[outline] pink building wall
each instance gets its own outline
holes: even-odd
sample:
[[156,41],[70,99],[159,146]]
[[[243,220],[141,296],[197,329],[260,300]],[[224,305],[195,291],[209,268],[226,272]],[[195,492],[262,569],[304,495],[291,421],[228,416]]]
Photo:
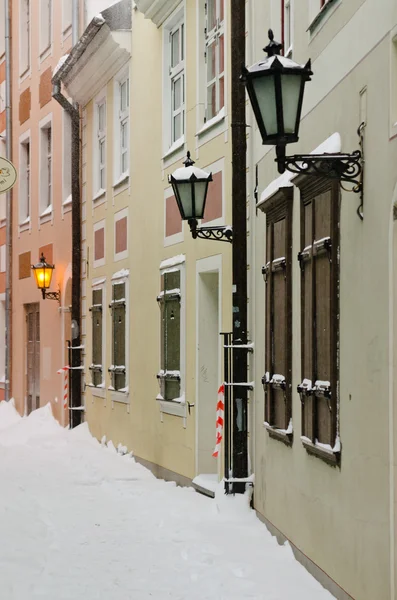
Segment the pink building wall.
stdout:
[[[26,410],[27,378],[27,329],[26,316],[28,305],[38,303],[40,316],[40,405],[51,402],[54,413],[61,423],[67,423],[68,416],[62,407],[63,377],[56,372],[67,362],[66,343],[70,330],[70,314],[67,310],[71,303],[70,293],[71,263],[71,205],[64,206],[63,171],[63,110],[51,96],[51,75],[60,58],[70,50],[72,44],[71,27],[65,33],[62,16],[62,2],[52,2],[52,41],[49,55],[40,60],[39,37],[40,27],[39,2],[30,1],[30,70],[24,77],[20,76],[20,0],[12,0],[12,109],[13,131],[13,161],[19,172],[19,182],[13,190],[13,260],[12,279],[13,293],[12,316],[12,369],[11,392],[19,412],[23,414]],[[39,142],[40,122],[52,113],[52,215],[40,218],[40,146]],[[20,168],[20,137],[30,130],[30,194],[31,202],[29,227],[20,226],[19,208],[20,186],[25,175]],[[30,264],[38,262],[40,251],[44,246],[46,251],[46,259],[55,263],[51,291],[61,290],[61,306],[54,300],[42,299],[41,293],[36,287]]]

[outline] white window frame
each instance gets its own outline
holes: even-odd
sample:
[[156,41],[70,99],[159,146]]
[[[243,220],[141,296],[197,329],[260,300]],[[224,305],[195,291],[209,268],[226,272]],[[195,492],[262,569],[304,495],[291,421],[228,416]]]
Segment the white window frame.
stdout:
[[[225,51],[224,54],[224,70],[220,73],[219,56],[219,52],[217,48],[219,42],[219,38],[223,35],[224,43],[224,51],[226,43],[225,26],[225,5],[224,8],[224,19],[222,23],[216,18],[216,24],[210,31],[208,27],[208,8],[205,17],[206,26],[205,27],[205,113],[205,123],[212,120],[217,117],[224,107],[220,107],[220,80],[223,79],[224,85],[224,105],[225,103],[226,88],[225,85]],[[207,74],[208,48],[213,45],[215,45],[215,77],[209,81],[207,78]],[[209,115],[208,110],[208,90],[213,85],[215,85],[215,112],[213,115]],[[216,3],[216,14],[219,14],[221,2],[225,4],[224,0],[211,0]],[[208,0],[206,0],[206,6],[208,6]]]
[[19,59],[20,77],[22,78],[28,75],[30,71],[31,61],[31,13],[32,11],[31,0],[20,0],[19,5],[19,34],[20,32],[19,41]]
[[312,38],[317,34],[324,24],[330,17],[333,13],[336,8],[341,4],[342,0],[326,0],[322,7],[321,4],[321,0],[309,0],[309,31]]
[[[113,187],[114,187],[125,181],[129,176],[130,154],[130,81],[129,66],[122,69],[114,79],[114,133],[113,137],[114,141],[113,164]],[[128,98],[128,106],[122,111],[121,102],[121,86],[127,82]],[[127,143],[125,148],[122,147],[122,127],[127,126]],[[126,169],[122,170],[122,155],[126,153]]]
[[[19,141],[19,168],[18,187],[19,215],[19,228],[22,229],[30,228],[31,220],[31,160],[32,156],[31,147],[31,140],[30,129],[20,136]],[[22,147],[28,145],[29,145],[29,163],[26,162],[26,150]]]
[[[91,299],[93,291],[98,290],[102,290],[102,366],[102,382],[100,386],[94,386],[91,380],[87,385],[91,390],[92,395],[98,397],[105,398],[106,394],[106,375],[107,371],[106,366],[106,329],[107,321],[106,317],[107,313],[106,302],[106,278],[96,278],[92,280],[91,287]],[[92,359],[93,348],[91,348],[91,357]],[[91,328],[93,323],[93,319],[91,319]],[[91,345],[92,343],[92,335],[91,337]]]
[[62,30],[64,38],[71,34],[72,27],[72,4],[71,0],[62,0]]
[[40,26],[39,45],[40,59],[42,60],[48,56],[51,50],[52,42],[53,11],[53,4],[52,0],[40,0]]
[[[164,24],[163,29],[163,157],[165,158],[180,149],[184,147],[185,142],[186,120],[186,74],[185,70],[186,44],[185,5],[183,1],[174,11]],[[184,58],[174,67],[172,67],[172,36],[179,29],[179,49],[180,55]],[[173,85],[178,79],[182,79],[182,90],[181,105],[177,110],[173,111]],[[178,114],[182,114],[181,125],[181,134],[177,140],[173,134],[174,117]],[[181,30],[183,26],[183,35],[181,35]]]
[[[102,93],[97,96],[94,102],[94,116],[93,139],[93,186],[94,194],[93,199],[95,200],[106,193],[107,175],[106,169],[107,143],[107,104],[106,89]],[[103,104],[104,106],[105,121],[103,129],[100,129],[99,118],[100,112],[100,108]],[[100,163],[100,145],[104,142],[105,150],[105,158],[104,163]],[[101,187],[100,174],[102,170],[104,174],[104,187]]]
[[294,17],[294,4],[293,0],[283,0],[284,20],[284,30],[283,34],[284,38],[284,56],[289,58],[292,56],[293,48],[293,39]]
[[[114,262],[116,262],[128,258],[128,250],[129,230],[129,226],[128,207],[127,207],[114,214]],[[118,253],[116,253],[116,223],[126,217],[127,219],[127,246],[126,250]]]
[[62,138],[63,142],[62,177],[62,200],[63,208],[67,207],[71,207],[72,197],[71,183],[72,179],[71,172],[72,164],[71,160],[72,140],[72,121],[70,116],[66,111],[62,111],[62,122],[63,134]]
[[[96,268],[104,266],[106,262],[106,222],[104,219],[94,223],[93,230],[94,234],[93,245],[93,268]],[[96,260],[95,259],[95,232],[99,230],[104,228],[104,257],[100,259]]]
[[[129,317],[129,269],[125,269],[113,274],[111,284],[112,286],[118,283],[125,283],[125,363],[126,368],[125,375],[125,392],[113,390],[112,386],[108,386],[111,392],[111,397],[112,403],[117,402],[127,404],[130,402],[130,392],[129,387],[130,383],[129,372],[129,338],[130,340],[129,331],[130,322]],[[113,326],[111,323],[111,352],[113,352]],[[111,299],[113,299],[113,286],[112,288]]]
[[[185,255],[178,255],[178,256],[165,260],[160,265],[160,277],[166,273],[180,271],[180,364],[180,397],[185,399],[184,403],[177,402],[172,400],[164,400],[159,391],[159,393],[156,399],[159,405],[161,421],[163,422],[163,414],[178,416],[183,418],[183,427],[186,427],[187,410],[186,391],[186,280]],[[161,347],[159,347],[159,364],[161,370]],[[161,343],[161,328],[160,330],[160,345]],[[163,326],[160,321],[160,328]]]
[[224,29],[224,63],[225,67],[224,76],[224,107],[211,119],[207,119],[206,111],[207,105],[207,67],[205,54],[207,39],[205,33],[207,18],[205,11],[206,0],[196,0],[197,14],[196,12],[197,34],[197,55],[196,70],[197,74],[196,91],[196,130],[197,146],[199,147],[223,133],[226,142],[228,138],[228,125],[227,121],[228,99],[228,74],[226,65],[228,64],[228,46],[227,29],[226,25],[228,21],[228,2],[224,1],[224,19],[222,28]]
[[[52,115],[51,113],[41,120],[39,124],[39,131],[40,137],[39,141],[40,163],[40,183],[39,214],[40,220],[47,219],[52,215],[53,209],[53,148],[54,146],[52,120]],[[48,131],[51,130],[51,147],[49,153],[48,144]]]

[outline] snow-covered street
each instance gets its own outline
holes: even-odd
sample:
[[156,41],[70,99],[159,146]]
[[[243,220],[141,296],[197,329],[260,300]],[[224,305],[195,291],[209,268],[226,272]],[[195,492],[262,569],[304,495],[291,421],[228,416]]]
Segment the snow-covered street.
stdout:
[[118,454],[112,446],[103,446],[91,437],[87,426],[83,425],[72,431],[63,430],[52,417],[49,406],[33,412],[28,418],[20,419],[11,403],[0,404],[0,600],[60,599],[77,600],[139,600],[172,598],[176,600],[214,599],[319,600],[332,598],[294,558],[289,545],[281,547],[249,508],[245,497],[225,497],[220,489],[215,501],[199,495],[195,491],[158,480],[129,456]]

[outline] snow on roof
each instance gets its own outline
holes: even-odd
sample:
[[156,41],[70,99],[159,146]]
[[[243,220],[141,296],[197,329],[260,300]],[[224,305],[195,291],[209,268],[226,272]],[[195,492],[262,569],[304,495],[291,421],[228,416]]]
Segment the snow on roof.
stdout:
[[69,56],[69,52],[68,54],[63,55],[59,60],[55,68],[54,68],[52,76],[54,76],[57,72],[63,65]]
[[182,181],[189,180],[193,176],[199,180],[208,180],[212,174],[205,171],[197,167],[191,166],[187,167],[181,167],[176,170],[172,175],[173,179],[177,181]]
[[247,70],[251,73],[259,70],[261,71],[271,69],[274,62],[275,62],[276,58],[278,62],[281,63],[282,67],[291,69],[303,69],[306,65],[301,65],[290,59],[280,55],[274,55],[258,62]]
[[[259,207],[268,199],[280,189],[286,187],[290,187],[293,185],[291,181],[297,174],[287,171],[272,181],[264,190],[257,205]],[[309,154],[335,153],[341,151],[341,138],[339,133],[336,132],[328,138],[313,150]]]

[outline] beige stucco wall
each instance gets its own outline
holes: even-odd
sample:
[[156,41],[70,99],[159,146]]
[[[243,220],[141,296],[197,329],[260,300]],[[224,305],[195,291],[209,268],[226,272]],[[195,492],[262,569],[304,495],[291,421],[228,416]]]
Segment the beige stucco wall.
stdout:
[[[192,240],[188,227],[185,223],[183,241],[164,247],[164,192],[169,186],[166,175],[179,167],[189,148],[198,166],[204,168],[223,157],[224,163],[225,224],[231,224],[230,199],[231,195],[230,140],[227,129],[230,100],[227,94],[227,115],[216,137],[204,143],[196,140],[197,91],[196,86],[196,45],[197,26],[195,4],[187,1],[185,8],[186,38],[186,139],[184,147],[163,162],[162,88],[163,84],[163,31],[137,11],[133,11],[132,42],[130,69],[130,188],[111,203],[111,188],[107,189],[107,203],[99,208],[92,209],[91,169],[90,156],[92,106],[87,107],[86,124],[86,175],[85,214],[86,244],[93,255],[93,222],[106,219],[106,266],[93,270],[91,258],[86,288],[87,300],[84,307],[90,306],[91,278],[107,276],[107,304],[110,297],[112,273],[124,267],[129,269],[129,404],[111,403],[109,390],[105,400],[93,396],[90,388],[86,388],[86,417],[92,432],[100,439],[104,434],[116,444],[122,442],[139,457],[189,478],[195,477],[196,388],[196,260],[220,254],[222,267],[222,281],[221,330],[231,330],[231,245],[212,241]],[[159,404],[156,400],[159,390],[156,375],[160,368],[160,313],[156,298],[160,291],[160,265],[163,260],[181,254],[186,255],[185,270],[186,275],[185,324],[186,401],[195,405],[189,413],[185,411],[185,426],[183,417],[164,414],[162,423]],[[129,205],[129,257],[123,262],[113,263],[112,247],[113,215],[117,209]],[[89,313],[85,320],[86,377],[89,382],[88,367],[91,363],[91,324]],[[111,336],[109,312],[106,307],[107,333],[107,368],[111,362]],[[216,395],[215,391],[213,417],[209,425],[215,429]],[[112,163],[108,143],[108,170]],[[108,85],[108,102],[111,98],[112,85]],[[106,372],[107,386],[110,380]]]
[[[257,510],[355,599],[394,598],[393,557],[390,553],[390,536],[393,531],[394,492],[392,442],[390,381],[391,351],[390,344],[392,293],[389,274],[394,270],[391,251],[391,209],[396,181],[395,165],[397,148],[395,140],[390,138],[390,114],[389,107],[391,39],[388,32],[396,22],[396,12],[392,2],[367,2],[342,2],[309,45],[306,14],[295,11],[295,32],[294,59],[303,63],[311,56],[318,57],[321,63],[313,62],[313,76],[298,144],[287,148],[290,154],[310,151],[336,131],[342,137],[342,151],[350,152],[358,148],[357,128],[360,122],[360,91],[367,86],[367,125],[365,131],[365,175],[364,222],[356,214],[360,196],[343,192],[341,197],[340,246],[340,428],[342,451],[341,468],[334,468],[307,454],[301,443],[301,403],[295,387],[300,381],[300,276],[298,264],[300,211],[299,191],[295,187],[293,215],[293,416],[294,440],[291,448],[271,439],[263,426],[264,400],[260,378],[264,371],[264,285],[260,270],[256,269],[254,285],[256,302],[255,323],[255,440],[252,448],[255,467],[255,505]],[[343,79],[332,83],[339,68],[337,45],[346,40],[338,34],[349,22],[351,47],[343,47],[349,62],[354,51],[358,59]],[[262,159],[265,149],[258,149],[260,192],[277,176],[273,150]],[[260,212],[256,222],[256,265],[263,265],[265,244],[265,216]],[[368,33],[376,20],[377,38]],[[327,65],[327,72],[318,72],[317,64]]]

